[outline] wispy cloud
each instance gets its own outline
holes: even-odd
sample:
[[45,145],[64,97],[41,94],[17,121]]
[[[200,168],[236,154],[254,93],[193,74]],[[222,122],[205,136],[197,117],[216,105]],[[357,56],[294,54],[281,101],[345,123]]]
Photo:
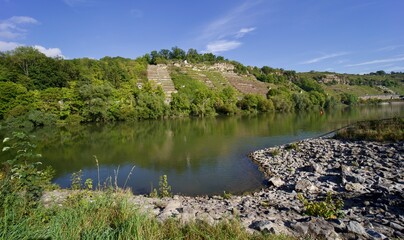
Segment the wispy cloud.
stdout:
[[14,16],[5,20],[0,20],[0,38],[9,39],[14,39],[22,37],[24,37],[27,31],[24,27],[25,25],[34,24],[38,24],[39,22],[35,19],[31,17],[25,16]]
[[320,62],[328,59],[337,57],[342,56],[349,54],[348,52],[339,52],[337,53],[329,54],[319,57],[315,58],[305,61],[304,61],[299,64],[310,64]]
[[381,59],[369,61],[355,64],[351,64],[345,66],[347,67],[351,67],[360,66],[376,64],[385,63],[397,62],[404,61],[404,57],[392,57],[394,58]]
[[218,41],[212,42],[206,45],[206,52],[216,53],[223,52],[227,51],[232,50],[239,47],[242,43],[237,41],[220,40]]
[[257,28],[253,27],[249,27],[251,28],[242,28],[236,33],[235,37],[237,38],[241,38],[245,36],[246,34],[251,32],[255,30]]
[[378,49],[375,51],[392,51],[396,49],[404,46],[404,45],[392,45],[390,46],[386,46]]
[[262,1],[245,1],[245,2],[237,6],[222,16],[208,23],[199,36],[198,40],[205,43],[206,49],[204,52],[222,52],[232,50],[237,48],[242,45],[241,39],[247,34],[255,30],[255,27],[245,27],[252,24],[255,15],[251,10]]

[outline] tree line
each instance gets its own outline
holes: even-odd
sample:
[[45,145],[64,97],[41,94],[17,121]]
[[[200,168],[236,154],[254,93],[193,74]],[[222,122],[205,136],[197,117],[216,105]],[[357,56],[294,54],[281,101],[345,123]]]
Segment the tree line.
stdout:
[[[237,62],[228,60],[210,53],[199,54],[194,48],[186,51],[174,46],[171,50],[164,49],[133,59],[118,57],[105,57],[98,60],[89,58],[73,59],[51,58],[46,56],[33,47],[19,47],[14,50],[0,53],[0,119],[10,124],[18,126],[39,126],[55,124],[69,124],[89,122],[103,122],[193,116],[210,116],[221,114],[253,113],[271,111],[281,111],[304,110],[315,107],[321,108],[333,106],[337,100],[328,97],[321,85],[313,79],[301,77],[293,71],[286,71],[282,69],[247,67]],[[251,74],[261,81],[278,84],[277,88],[268,89],[267,96],[250,94],[242,95],[232,87],[221,89],[212,89],[178,69],[171,69],[171,76],[178,92],[172,95],[172,101],[166,105],[164,91],[159,87],[153,86],[147,79],[147,65],[186,60],[190,63],[212,64],[219,62],[227,62],[235,66],[235,72],[242,74]]]

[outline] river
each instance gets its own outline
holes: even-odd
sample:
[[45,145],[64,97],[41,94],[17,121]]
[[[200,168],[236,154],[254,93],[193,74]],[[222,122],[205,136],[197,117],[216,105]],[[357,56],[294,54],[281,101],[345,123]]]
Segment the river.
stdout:
[[[83,171],[83,179],[92,178],[95,185],[109,182],[116,183],[120,186],[130,187],[135,194],[148,194],[152,188],[158,188],[159,176],[166,174],[174,192],[187,195],[221,194],[225,191],[230,193],[237,194],[258,189],[265,185],[264,177],[257,167],[248,157],[249,153],[258,149],[318,136],[356,121],[367,119],[378,119],[404,115],[404,104],[399,103],[374,106],[362,106],[353,108],[335,109],[322,114],[318,112],[281,114],[275,113],[252,116],[239,116],[207,118],[160,120],[98,125],[94,124],[69,128],[42,128],[34,130],[30,133],[35,135],[39,153],[43,155],[42,161],[44,166],[51,165],[56,171],[54,182],[64,188],[69,187],[72,172]],[[10,130],[1,130],[0,137],[8,136]],[[99,160],[99,176],[97,166],[94,155]]]

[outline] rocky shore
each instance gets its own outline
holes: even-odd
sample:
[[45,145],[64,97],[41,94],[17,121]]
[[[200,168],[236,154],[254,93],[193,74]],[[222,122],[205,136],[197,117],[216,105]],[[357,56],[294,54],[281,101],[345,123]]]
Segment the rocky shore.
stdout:
[[[169,218],[176,218],[185,223],[190,221],[201,220],[213,224],[221,220],[236,218],[250,231],[264,231],[277,234],[285,234],[298,237],[308,236],[317,239],[389,239],[393,238],[404,239],[404,143],[353,142],[343,141],[325,138],[304,140],[293,144],[280,146],[257,151],[250,154],[251,159],[258,164],[261,170],[266,174],[268,181],[268,187],[259,191],[242,196],[226,196],[198,197],[176,196],[169,198],[157,199],[144,196],[133,196],[130,201],[143,211],[151,214],[163,221]],[[297,198],[298,194],[302,194],[307,200],[323,200],[328,192],[335,197],[340,197],[344,201],[343,218],[326,220],[321,217],[307,216],[302,203]],[[46,204],[63,204],[70,191],[54,191],[45,193],[42,200]]]

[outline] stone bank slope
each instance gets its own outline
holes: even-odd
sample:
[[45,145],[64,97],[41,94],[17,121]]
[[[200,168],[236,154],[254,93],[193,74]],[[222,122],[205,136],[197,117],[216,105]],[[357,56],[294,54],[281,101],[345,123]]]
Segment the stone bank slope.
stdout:
[[153,82],[157,85],[161,86],[166,96],[166,103],[167,103],[171,102],[171,94],[176,92],[176,90],[174,86],[174,84],[167,69],[167,65],[161,64],[157,64],[159,65],[148,65],[147,72],[147,77],[149,81]]
[[[404,142],[392,143],[364,142],[366,141],[351,142],[329,139],[312,139],[302,141],[292,145],[276,147],[257,151],[251,154],[251,158],[258,164],[268,177],[270,189],[277,189],[285,198],[290,199],[297,192],[302,192],[307,198],[315,198],[319,196],[323,196],[328,192],[341,197],[345,203],[344,211],[345,217],[337,221],[327,221],[324,225],[333,226],[335,232],[343,238],[349,238],[359,237],[373,239],[385,239],[389,237],[404,239]],[[298,219],[294,229],[303,233],[307,230],[307,223]],[[297,212],[302,213],[302,209],[294,208]],[[295,206],[301,206],[294,198]]]
[[[219,220],[237,218],[250,231],[260,231],[278,234],[286,234],[298,237],[309,236],[313,239],[384,239],[393,238],[404,239],[404,206],[403,202],[404,196],[403,156],[404,152],[403,142],[386,144],[371,142],[346,142],[329,139],[311,139],[296,143],[293,150],[286,145],[257,151],[251,154],[251,157],[267,175],[269,182],[269,187],[244,196],[231,196],[225,199],[221,196],[210,197],[206,196],[198,197],[176,196],[172,198],[157,199],[144,196],[134,196],[129,200],[141,209],[163,221],[169,218],[176,218],[183,222],[202,220],[214,225]],[[322,218],[305,216],[302,204],[297,200],[297,192],[302,192],[307,198],[311,199],[324,197],[327,192],[332,192],[334,196],[340,196],[345,202],[344,212],[346,216],[341,219],[327,221]],[[43,198],[44,204],[61,203],[68,195],[67,191],[56,191],[46,193]]]

